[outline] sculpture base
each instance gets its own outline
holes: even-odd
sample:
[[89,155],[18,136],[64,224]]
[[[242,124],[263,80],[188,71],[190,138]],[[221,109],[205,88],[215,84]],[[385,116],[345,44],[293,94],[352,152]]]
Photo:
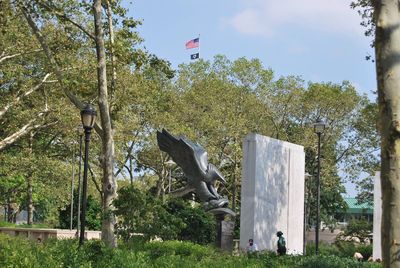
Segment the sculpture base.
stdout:
[[231,252],[233,249],[233,237],[234,225],[234,221],[224,221],[225,215],[229,215],[234,217],[236,215],[231,209],[227,208],[218,208],[207,211],[208,212],[214,214],[217,222],[217,231],[216,246],[222,250]]

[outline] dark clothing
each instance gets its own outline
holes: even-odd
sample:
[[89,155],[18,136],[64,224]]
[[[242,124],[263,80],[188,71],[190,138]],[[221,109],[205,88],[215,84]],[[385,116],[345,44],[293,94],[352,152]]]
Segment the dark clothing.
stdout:
[[277,251],[279,255],[286,255],[286,244],[285,240],[283,236],[279,236],[279,238],[277,244],[278,249]]

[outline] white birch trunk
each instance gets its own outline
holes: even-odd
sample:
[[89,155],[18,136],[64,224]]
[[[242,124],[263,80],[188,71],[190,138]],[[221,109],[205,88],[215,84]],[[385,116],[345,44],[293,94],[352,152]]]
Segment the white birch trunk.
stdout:
[[117,240],[114,231],[115,217],[113,213],[113,208],[112,203],[116,196],[117,184],[113,174],[114,150],[114,143],[108,99],[106,68],[106,60],[104,40],[102,18],[102,11],[101,0],[95,0],[93,6],[95,29],[95,38],[97,58],[98,89],[99,103],[99,110],[101,119],[102,133],[102,147],[103,159],[102,163],[103,167],[103,214],[104,214],[102,222],[102,240],[114,247],[117,245]]
[[381,231],[382,239],[382,255],[384,267],[400,267],[400,2],[397,0],[378,0],[374,2],[375,6],[376,35],[375,45],[379,106],[380,120],[381,144],[381,175],[382,197],[382,227]]

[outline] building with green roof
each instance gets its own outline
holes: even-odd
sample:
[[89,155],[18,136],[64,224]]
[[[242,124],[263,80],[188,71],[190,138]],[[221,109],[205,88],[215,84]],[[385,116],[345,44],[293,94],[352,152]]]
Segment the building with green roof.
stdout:
[[357,199],[355,198],[347,198],[347,197],[343,199],[346,203],[348,207],[345,213],[339,220],[339,222],[346,223],[350,221],[352,219],[365,219],[369,222],[373,222],[373,206],[372,204],[364,203],[358,203]]

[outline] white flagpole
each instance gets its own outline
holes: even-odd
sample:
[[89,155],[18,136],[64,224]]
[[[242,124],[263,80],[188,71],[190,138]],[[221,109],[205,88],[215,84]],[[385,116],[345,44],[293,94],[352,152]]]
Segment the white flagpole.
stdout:
[[200,51],[200,45],[201,47],[200,38],[200,34],[198,35],[199,41],[199,47],[198,51],[199,55],[198,59],[200,59],[200,54],[201,56]]

